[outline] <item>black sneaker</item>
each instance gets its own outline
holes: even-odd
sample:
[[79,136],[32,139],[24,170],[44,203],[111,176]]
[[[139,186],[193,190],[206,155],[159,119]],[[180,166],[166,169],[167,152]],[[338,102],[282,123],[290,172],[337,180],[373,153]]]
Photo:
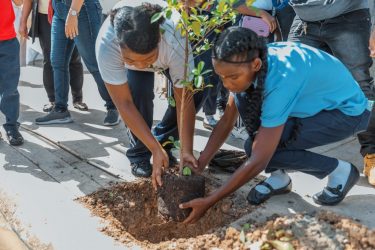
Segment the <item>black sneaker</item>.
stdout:
[[152,167],[149,161],[140,161],[142,162],[131,163],[131,171],[134,176],[141,177],[146,177],[146,178],[151,176],[152,174]]
[[61,124],[69,123],[73,122],[73,121],[68,110],[62,111],[55,109],[54,108],[51,112],[46,115],[42,117],[40,117],[35,120],[37,125]]
[[23,144],[24,142],[24,140],[22,136],[19,131],[18,126],[6,126],[8,127],[4,127],[5,131],[6,131],[6,135],[8,139],[10,145],[15,146],[19,146]]
[[107,126],[113,126],[119,124],[120,120],[118,111],[115,109],[108,109],[106,116],[104,120],[104,125]]

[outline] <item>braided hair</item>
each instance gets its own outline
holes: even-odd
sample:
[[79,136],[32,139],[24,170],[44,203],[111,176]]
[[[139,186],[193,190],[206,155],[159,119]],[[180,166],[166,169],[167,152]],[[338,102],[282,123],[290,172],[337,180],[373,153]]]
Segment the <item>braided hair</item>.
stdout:
[[142,5],[135,7],[124,6],[111,11],[110,16],[111,25],[114,27],[115,33],[121,48],[128,48],[138,54],[145,54],[149,53],[157,47],[160,40],[160,24],[164,23],[164,18],[162,16],[158,21],[151,23],[152,16],[157,13],[162,11],[162,7],[156,4],[144,3]]
[[267,73],[267,49],[265,40],[257,35],[256,33],[246,28],[240,27],[230,27],[222,32],[218,37],[214,43],[213,56],[214,59],[230,63],[238,63],[238,64],[251,62],[258,57],[262,60],[262,65],[256,76],[256,83],[251,84],[249,88],[245,90],[246,96],[249,102],[246,116],[241,116],[248,132],[253,140],[261,122],[260,119],[263,100],[264,85]]

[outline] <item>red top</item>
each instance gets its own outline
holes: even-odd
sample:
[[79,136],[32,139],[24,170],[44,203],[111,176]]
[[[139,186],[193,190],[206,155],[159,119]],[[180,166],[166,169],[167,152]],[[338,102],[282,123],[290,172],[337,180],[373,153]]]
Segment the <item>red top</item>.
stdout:
[[0,12],[0,41],[3,40],[9,40],[16,37],[16,33],[14,28],[14,24],[15,16],[11,0],[0,0],[1,11]]

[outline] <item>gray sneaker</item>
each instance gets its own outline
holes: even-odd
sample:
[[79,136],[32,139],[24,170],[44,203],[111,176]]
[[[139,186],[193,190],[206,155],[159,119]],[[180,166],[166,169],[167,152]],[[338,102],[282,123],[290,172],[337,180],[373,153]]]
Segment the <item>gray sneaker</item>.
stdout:
[[104,120],[104,125],[107,126],[113,126],[119,124],[120,122],[119,114],[117,110],[115,109],[108,109],[107,112],[106,116]]
[[57,124],[62,124],[69,123],[73,122],[73,121],[68,110],[63,111],[59,111],[55,109],[54,108],[51,112],[46,115],[42,117],[40,117],[35,120],[36,124],[40,125]]

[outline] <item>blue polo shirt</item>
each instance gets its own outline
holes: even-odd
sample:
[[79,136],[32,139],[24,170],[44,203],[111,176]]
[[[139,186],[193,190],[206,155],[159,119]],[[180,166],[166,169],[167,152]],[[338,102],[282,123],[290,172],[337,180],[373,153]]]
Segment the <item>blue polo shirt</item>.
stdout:
[[324,110],[332,110],[337,109],[349,116],[356,116],[362,114],[367,107],[368,101],[361,90],[358,84],[352,76],[348,69],[336,58],[322,51],[306,45],[298,43],[286,42],[268,44],[268,72],[265,83],[264,96],[261,118],[261,125],[264,127],[275,127],[283,124],[287,121],[288,117],[294,117],[303,118],[310,117]]

